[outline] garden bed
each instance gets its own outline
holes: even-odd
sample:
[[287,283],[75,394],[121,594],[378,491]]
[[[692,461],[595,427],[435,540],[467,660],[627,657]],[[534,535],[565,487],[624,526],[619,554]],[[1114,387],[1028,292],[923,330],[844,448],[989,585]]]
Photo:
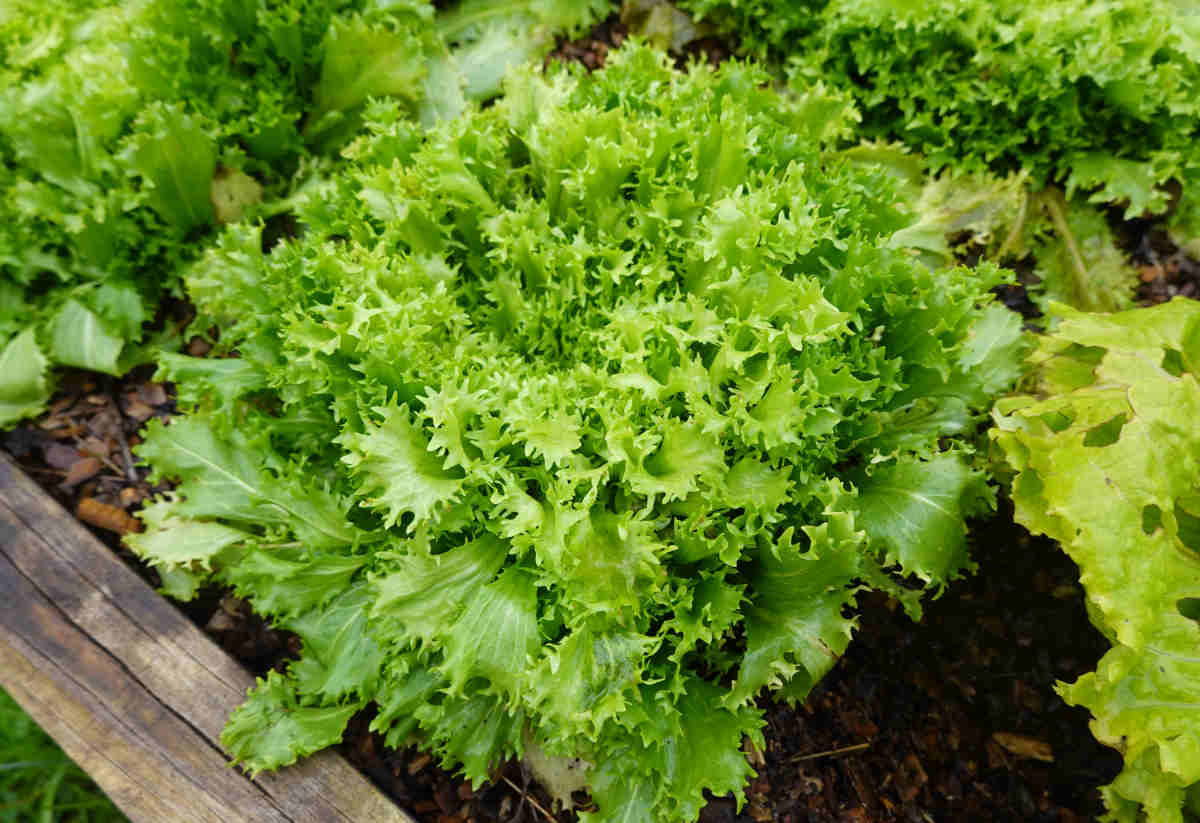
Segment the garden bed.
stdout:
[[[993,520],[972,524],[973,554],[980,569],[929,606],[923,623],[914,624],[894,602],[875,594],[860,599],[860,624],[849,650],[802,707],[769,706],[765,752],[753,754],[759,774],[739,815],[732,800],[713,799],[701,816],[708,823],[928,820],[1077,821],[1094,819],[1103,809],[1096,789],[1120,771],[1121,756],[1093,740],[1086,711],[1067,707],[1053,691],[1054,681],[1071,681],[1094,667],[1108,645],[1088,620],[1075,566],[1050,540],[1032,538],[1013,522],[1007,504]],[[121,559],[155,587],[159,576],[120,544],[121,532],[138,524],[130,515],[156,491],[132,456],[142,423],[174,414],[173,386],[152,382],[153,369],[143,368],[120,380],[84,372],[67,373],[47,413],[4,434],[0,444],[47,493],[80,518]],[[571,820],[573,815],[557,811],[519,762],[502,767],[491,784],[475,789],[415,749],[392,752],[368,729],[369,711],[353,721],[339,751],[401,807],[424,822]],[[229,592],[211,589],[180,608],[189,620],[256,675],[282,668],[299,645],[296,638],[274,629]],[[1145,305],[1197,294],[1200,268],[1151,223],[1136,221],[1118,225],[1120,237],[1143,276],[1139,299]],[[161,630],[161,608],[142,612],[147,634]],[[189,354],[204,355],[208,346],[197,338],[188,345]],[[1020,292],[1005,295],[1013,307],[1028,307]],[[69,513],[60,510],[55,516],[69,532]],[[213,740],[224,718],[211,718]]]
[[[1085,710],[1066,707],[1053,686],[1093,670],[1109,645],[1088,620],[1077,568],[1050,540],[1035,539],[1012,521],[1011,504],[1004,500],[995,518],[971,523],[971,550],[979,570],[927,605],[925,619],[917,626],[895,600],[879,593],[858,595],[858,627],[849,650],[799,707],[760,703],[766,718],[765,747],[745,751],[758,773],[741,808],[730,798],[711,798],[700,820],[715,821],[1091,820],[1103,811],[1097,788],[1120,772],[1121,756],[1092,739]],[[174,389],[143,368],[120,380],[81,372],[65,375],[47,413],[2,436],[2,445],[45,490],[83,521],[151,586],[161,585],[157,572],[140,564],[119,540],[142,526],[133,516],[143,502],[167,487],[152,484],[134,456],[143,423],[175,415]],[[557,811],[521,762],[496,765],[488,783],[476,789],[417,750],[392,751],[368,728],[375,709],[372,703],[351,720],[339,750],[396,803],[427,822],[573,820],[570,812]],[[283,670],[301,651],[301,639],[273,627],[230,591],[209,587],[181,608],[195,644],[201,629],[256,675]],[[1123,222],[1110,215],[1141,276],[1140,299],[1144,305],[1196,294],[1199,266],[1173,246],[1156,224],[1139,219]],[[234,775],[215,742],[219,726],[251,680],[243,675],[224,682],[225,712],[205,716],[197,772]],[[43,511],[45,529],[75,531],[68,514],[34,503],[14,474],[0,494],[11,514],[3,548],[19,547],[12,530],[28,509]],[[560,44],[557,55],[596,69],[625,33],[612,17],[581,41]],[[161,600],[138,594],[144,610],[117,609],[110,590],[97,595],[135,636],[157,637],[170,622]],[[32,589],[10,592],[10,603],[38,602],[46,616],[60,611],[76,626],[81,618],[79,590],[39,585],[31,578]],[[145,664],[144,698],[155,699],[178,672],[170,654]],[[197,752],[185,741],[159,758],[186,778]],[[708,37],[688,47],[716,64],[729,54],[728,45]],[[1004,286],[1002,300],[1032,318],[1037,312],[1020,286]],[[94,657],[124,659],[119,642],[87,636]],[[83,720],[55,724],[49,702],[40,715],[66,743]],[[92,695],[79,704],[94,714],[120,698],[120,688],[108,698]],[[52,641],[51,634],[30,635],[25,657]],[[156,808],[152,815],[172,820],[186,804],[173,810]],[[208,345],[196,338],[187,353],[203,356]],[[126,767],[134,769],[139,759],[134,751],[124,752]],[[89,758],[110,753],[75,746]],[[101,760],[93,769],[100,776],[113,770]],[[53,705],[69,703],[69,694],[54,694]],[[203,796],[219,800],[222,792],[209,788]],[[25,702],[32,704],[36,689],[25,688]]]
[[[739,816],[732,801],[715,799],[702,814],[705,821],[868,821],[945,819],[1060,821],[1092,820],[1102,809],[1096,787],[1110,780],[1120,768],[1120,756],[1091,738],[1085,710],[1067,708],[1053,692],[1054,680],[1071,680],[1094,667],[1107,645],[1088,621],[1074,565],[1049,541],[1032,538],[1005,513],[973,527],[977,575],[953,585],[916,625],[893,602],[875,595],[862,599],[860,627],[847,654],[801,708],[769,708],[766,751],[756,756],[759,775]],[[49,413],[4,435],[3,446],[51,497],[84,516],[97,536],[154,586],[156,575],[119,544],[119,530],[131,524],[127,514],[152,492],[143,468],[125,460],[125,449],[137,443],[139,426],[151,416],[170,416],[173,406],[170,387],[151,382],[145,370],[118,382],[81,372],[68,376]],[[388,752],[363,717],[352,723],[340,752],[421,822],[571,820],[570,814],[550,815],[551,804],[517,762],[501,768],[492,784],[476,790],[416,750]],[[188,618],[255,674],[283,666],[297,646],[293,637],[274,630],[229,593],[212,590],[182,608]],[[161,631],[161,613],[147,611],[146,633]]]

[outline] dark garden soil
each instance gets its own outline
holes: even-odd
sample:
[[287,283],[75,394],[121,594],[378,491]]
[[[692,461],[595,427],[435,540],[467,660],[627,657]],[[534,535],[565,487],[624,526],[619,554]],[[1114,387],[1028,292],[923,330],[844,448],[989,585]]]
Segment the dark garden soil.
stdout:
[[[713,798],[701,816],[704,823],[763,823],[1022,821],[1071,823],[1096,819],[1102,808],[1097,789],[1119,772],[1121,756],[1093,741],[1086,711],[1067,707],[1054,692],[1055,681],[1070,681],[1093,668],[1108,646],[1088,621],[1075,565],[1050,541],[1034,538],[1012,522],[1010,508],[1004,501],[996,518],[972,526],[977,573],[951,586],[941,599],[928,604],[923,622],[914,625],[893,602],[872,593],[859,598],[860,625],[848,652],[801,707],[763,705],[767,712],[766,751],[749,753],[759,772],[740,811],[730,798]],[[155,491],[130,453],[142,424],[151,417],[168,417],[175,412],[172,386],[152,382],[152,369],[141,369],[120,380],[86,373],[66,373],[48,413],[0,436],[0,444],[35,479],[153,584],[159,580],[120,544],[121,533],[138,525],[131,515]],[[368,729],[369,712],[353,720],[341,751],[422,823],[570,821],[574,815],[554,811],[518,762],[499,768],[491,784],[475,790],[414,749],[390,753]],[[181,609],[256,674],[284,664],[298,649],[298,640],[269,626],[232,594],[212,589]],[[1137,221],[1119,225],[1119,235],[1140,271],[1139,303],[1158,303],[1177,295],[1200,296],[1200,265],[1179,253],[1156,225]],[[554,56],[595,68],[627,32],[612,18],[581,40],[560,44]],[[716,40],[693,43],[693,54],[715,63],[729,51]],[[1001,296],[1015,310],[1031,308],[1021,289],[1014,287]],[[204,343],[192,342],[191,354],[205,354]]]

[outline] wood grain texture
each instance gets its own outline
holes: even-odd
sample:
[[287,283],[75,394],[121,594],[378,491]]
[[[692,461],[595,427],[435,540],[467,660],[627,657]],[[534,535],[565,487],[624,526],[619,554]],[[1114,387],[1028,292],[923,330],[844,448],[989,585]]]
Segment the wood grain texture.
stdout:
[[230,712],[241,702],[254,679],[12,464],[6,455],[0,454],[0,684],[46,729],[136,823],[414,823],[337,754],[328,751],[274,774],[251,779],[231,767],[216,740]]

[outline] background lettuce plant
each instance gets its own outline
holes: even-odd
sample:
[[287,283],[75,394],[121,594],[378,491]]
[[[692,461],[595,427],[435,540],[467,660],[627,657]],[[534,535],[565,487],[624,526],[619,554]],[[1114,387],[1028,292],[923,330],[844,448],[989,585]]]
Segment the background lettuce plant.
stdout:
[[1128,202],[1128,215],[1164,209],[1167,195],[1152,186],[1179,174],[1188,165],[1200,110],[1194,92],[1200,79],[1200,26],[1190,4],[1171,0],[1026,3],[949,0],[920,4],[881,0],[832,0],[808,3],[683,0],[679,4],[739,37],[744,51],[789,59],[853,94],[863,113],[863,135],[899,139],[925,155],[934,169],[946,166],[1028,171],[1036,183],[1056,182],[1094,193],[1096,202]]
[[[1200,153],[1196,151],[1200,114],[1200,14],[1193,3],[1171,0],[1020,3],[965,0],[913,3],[890,0],[816,0],[802,3],[765,0],[680,0],[678,4],[741,41],[742,51],[766,57],[850,95],[861,113],[861,137],[902,143],[922,157],[927,168],[952,175],[1023,174],[1031,193],[1030,208],[1005,215],[1008,224],[1021,224],[1030,241],[988,250],[1018,257],[1030,254],[1044,283],[1034,294],[1089,310],[1129,309],[1137,276],[1116,251],[1103,209],[1120,208],[1126,219],[1173,210],[1168,223],[1175,241],[1193,249],[1200,241]],[[979,190],[971,184],[957,197],[970,200]],[[1172,204],[1172,185],[1182,184],[1182,198]],[[995,182],[998,203],[1004,200],[1005,181]]]
[[0,363],[15,366],[0,373],[0,427],[40,411],[50,393],[49,367],[62,364],[118,375],[152,355],[136,346],[164,297],[179,291],[179,267],[194,258],[216,226],[238,219],[247,210],[267,215],[280,206],[256,207],[288,192],[298,171],[310,171],[355,133],[363,104],[372,96],[392,97],[425,123],[458,113],[468,102],[495,93],[480,77],[499,77],[510,63],[546,52],[556,32],[577,29],[601,14],[607,3],[463,1],[435,20],[434,7],[424,0],[285,0],[160,0],[119,3],[73,2],[47,4],[13,0],[0,4]]
[[1085,706],[1095,718],[1091,726],[1098,739],[1123,751],[1126,769],[1103,792],[1110,822],[1182,823],[1200,812],[1200,728],[1195,721],[1200,699],[1200,441],[1193,423],[1200,407],[1200,303],[1178,299],[1162,306],[1108,315],[1089,315],[1058,307],[1063,320],[1054,333],[1041,338],[1032,360],[1035,370],[1032,392],[998,401],[992,435],[1015,474],[1012,485],[1017,520],[1033,531],[1054,537],[1079,566],[1091,618],[1113,644],[1096,671],[1059,690],[1069,703]]
[[[0,23],[3,39],[0,103],[0,188],[0,357],[30,364],[29,375],[6,372],[0,384],[0,425],[39,411],[50,391],[45,371],[52,362],[120,375],[141,356],[134,346],[163,296],[178,288],[177,265],[195,253],[197,236],[260,200],[265,189],[279,193],[295,171],[305,147],[301,127],[319,89],[327,39],[332,44],[331,63],[336,63],[338,46],[362,50],[368,44],[338,35],[347,27],[401,37],[409,23],[359,17],[335,3],[252,4],[172,0],[112,5],[56,4],[54,14],[30,3],[6,4]],[[375,88],[376,92],[419,92],[415,75],[406,88]]]
[[847,611],[862,584],[885,588],[918,614],[920,597],[967,568],[964,520],[993,502],[970,443],[981,412],[1018,376],[1020,320],[991,302],[1000,269],[929,268],[888,239],[914,221],[913,205],[887,172],[824,149],[825,136],[844,133],[850,111],[812,88],[778,96],[759,69],[738,63],[677,73],[660,53],[635,45],[613,54],[600,73],[516,73],[498,104],[422,130],[394,102],[371,105],[343,170],[311,189],[298,207],[299,236],[265,251],[260,226],[232,225],[186,279],[204,324],[220,327],[219,359],[162,358],[192,415],[150,428],[138,453],[179,488],[147,508],[132,547],[162,571],[168,591],[186,597],[209,572],[303,640],[303,653],[284,674],[271,673],[230,720],[223,741],[251,771],[274,768],[338,740],[350,716],[373,701],[379,708],[372,724],[394,746],[416,739],[478,782],[508,756],[573,762],[572,778],[551,783],[560,797],[585,784],[599,809],[582,815],[588,821],[695,819],[707,792],[739,792],[751,773],[742,744],[761,740],[760,692],[801,700],[847,645],[855,621]]

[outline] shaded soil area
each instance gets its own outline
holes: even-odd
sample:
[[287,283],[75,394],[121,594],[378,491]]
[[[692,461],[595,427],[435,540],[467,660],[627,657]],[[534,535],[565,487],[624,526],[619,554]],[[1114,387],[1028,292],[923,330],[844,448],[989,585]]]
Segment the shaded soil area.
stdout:
[[[802,707],[771,709],[764,779],[769,809],[753,819],[784,821],[1091,821],[1102,811],[1096,787],[1110,781],[1121,768],[1121,756],[1091,738],[1086,711],[1066,706],[1053,690],[1055,680],[1072,680],[1092,668],[1109,645],[1088,622],[1076,567],[1051,541],[1033,538],[1011,521],[1007,504],[995,519],[973,525],[977,573],[928,606],[924,620],[916,626],[878,594],[861,599],[861,627],[847,654]],[[709,821],[738,819],[710,816]]]

